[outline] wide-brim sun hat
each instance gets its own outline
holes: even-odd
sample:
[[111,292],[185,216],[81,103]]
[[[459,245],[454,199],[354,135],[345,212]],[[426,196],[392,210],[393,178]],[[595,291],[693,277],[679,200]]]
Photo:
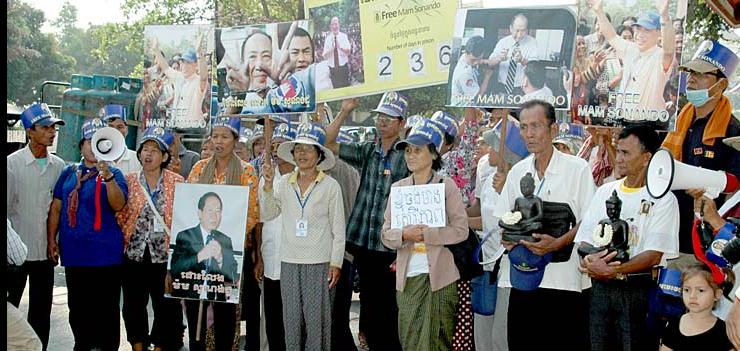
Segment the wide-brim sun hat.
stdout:
[[317,124],[312,123],[310,124],[300,124],[296,138],[292,141],[287,141],[279,145],[277,151],[278,157],[295,166],[297,166],[292,153],[292,152],[296,144],[313,145],[319,147],[325,155],[324,160],[317,164],[317,168],[323,171],[331,170],[337,162],[332,151],[327,148],[323,145],[326,137],[326,132],[323,127]]

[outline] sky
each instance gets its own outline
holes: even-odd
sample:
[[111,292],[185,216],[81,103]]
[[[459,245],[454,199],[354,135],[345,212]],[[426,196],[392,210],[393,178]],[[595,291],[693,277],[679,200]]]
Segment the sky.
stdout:
[[[90,23],[97,25],[107,23],[125,22],[126,19],[121,8],[122,0],[70,0],[68,1],[78,9],[78,19],[77,26],[81,28],[88,28]],[[43,11],[47,20],[42,27],[42,32],[52,32],[56,31],[50,24],[58,15],[64,3],[64,0],[22,0],[33,7]]]

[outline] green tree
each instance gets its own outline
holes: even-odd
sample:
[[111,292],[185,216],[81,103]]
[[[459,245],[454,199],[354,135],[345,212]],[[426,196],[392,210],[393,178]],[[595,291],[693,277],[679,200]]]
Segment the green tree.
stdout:
[[59,44],[54,34],[43,34],[40,29],[45,21],[44,13],[21,1],[13,1],[9,3],[7,14],[7,26],[8,30],[7,41],[8,52],[7,65],[8,79],[6,80],[7,100],[12,101],[19,105],[29,104],[38,99],[38,89],[43,82],[47,80],[66,81],[72,72],[75,59],[61,52]]
[[687,16],[686,29],[690,40],[700,42],[706,39],[713,39],[717,40],[721,37],[722,33],[730,29],[730,26],[716,13],[707,5],[705,0],[689,1]]

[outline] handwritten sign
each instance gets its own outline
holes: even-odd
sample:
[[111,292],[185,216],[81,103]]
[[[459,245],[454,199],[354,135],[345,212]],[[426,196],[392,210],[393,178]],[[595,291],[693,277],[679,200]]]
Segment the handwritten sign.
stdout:
[[421,224],[425,224],[431,227],[446,227],[445,188],[444,184],[428,184],[422,185],[395,187],[391,188],[391,213],[392,219],[390,228],[399,229],[407,225]]

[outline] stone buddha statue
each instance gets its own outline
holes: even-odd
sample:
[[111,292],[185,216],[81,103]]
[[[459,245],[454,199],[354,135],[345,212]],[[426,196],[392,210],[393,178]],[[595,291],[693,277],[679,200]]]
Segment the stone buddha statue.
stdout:
[[499,226],[503,229],[502,239],[506,241],[517,242],[521,240],[531,241],[535,241],[531,234],[542,228],[543,208],[543,203],[541,199],[533,194],[535,187],[532,173],[527,173],[520,181],[520,188],[523,196],[516,198],[514,208],[512,212],[505,214],[499,222]]
[[607,249],[609,253],[616,251],[617,255],[611,261],[616,261],[625,262],[629,260],[629,227],[628,223],[620,218],[622,202],[619,198],[615,189],[609,198],[605,202],[606,211],[608,218],[600,220],[592,235],[593,246],[585,242],[578,248],[578,253],[582,256],[601,251]]

